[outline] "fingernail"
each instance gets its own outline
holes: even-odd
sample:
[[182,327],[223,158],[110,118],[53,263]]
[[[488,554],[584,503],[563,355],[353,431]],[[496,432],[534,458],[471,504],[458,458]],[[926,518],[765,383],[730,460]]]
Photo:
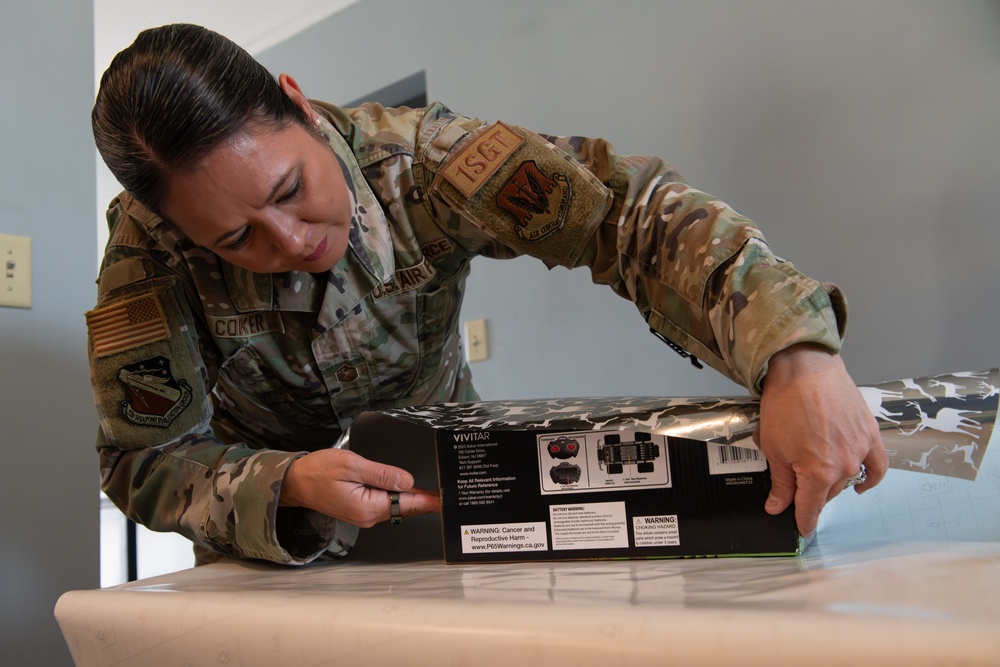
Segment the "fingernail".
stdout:
[[776,496],[772,494],[767,498],[765,506],[766,510],[776,510],[780,505],[780,501]]

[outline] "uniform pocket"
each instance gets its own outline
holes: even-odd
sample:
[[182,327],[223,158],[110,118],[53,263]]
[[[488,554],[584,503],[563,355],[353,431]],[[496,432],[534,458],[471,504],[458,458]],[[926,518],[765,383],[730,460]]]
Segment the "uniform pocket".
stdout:
[[313,427],[323,425],[325,420],[321,414],[303,405],[295,399],[289,390],[252,345],[245,345],[222,363],[217,384],[212,393],[223,408],[240,418],[249,420],[266,419],[268,413],[283,419],[291,419],[296,426]]

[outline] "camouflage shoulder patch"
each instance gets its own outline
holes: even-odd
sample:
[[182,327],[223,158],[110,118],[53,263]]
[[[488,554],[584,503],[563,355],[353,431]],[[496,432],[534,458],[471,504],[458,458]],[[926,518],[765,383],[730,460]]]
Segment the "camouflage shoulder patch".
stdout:
[[550,264],[573,265],[611,206],[613,194],[593,174],[567,154],[530,131],[498,122],[471,133],[456,144],[445,158],[430,189],[457,211],[464,214],[496,239],[520,252],[540,258]]

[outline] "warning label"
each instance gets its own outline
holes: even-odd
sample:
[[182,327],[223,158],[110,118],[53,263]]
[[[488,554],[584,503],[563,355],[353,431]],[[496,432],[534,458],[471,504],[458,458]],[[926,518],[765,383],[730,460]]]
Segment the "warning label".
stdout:
[[671,546],[680,546],[680,540],[677,519],[677,515],[661,515],[659,516],[642,516],[633,517],[633,530],[636,547]]
[[521,551],[544,551],[549,548],[545,522],[494,524],[466,525],[461,526],[462,549],[463,553],[487,553]]
[[552,550],[613,548],[628,547],[626,508],[624,502],[610,502],[608,503],[592,503],[568,505],[553,505],[549,507],[552,531]]

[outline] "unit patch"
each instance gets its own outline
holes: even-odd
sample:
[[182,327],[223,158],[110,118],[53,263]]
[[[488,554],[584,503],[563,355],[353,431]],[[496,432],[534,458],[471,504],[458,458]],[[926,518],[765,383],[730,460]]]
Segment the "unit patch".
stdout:
[[126,397],[121,403],[122,416],[128,421],[141,426],[168,427],[180,413],[189,406],[192,400],[192,390],[186,379],[176,380],[172,375],[170,368],[170,360],[159,354],[155,357],[121,367],[116,377],[124,385]]
[[553,173],[551,179],[541,171],[533,159],[521,164],[519,168],[500,190],[496,197],[496,204],[515,218],[515,233],[524,240],[537,241],[560,229],[563,225],[572,196],[572,189],[569,179],[563,174]]

